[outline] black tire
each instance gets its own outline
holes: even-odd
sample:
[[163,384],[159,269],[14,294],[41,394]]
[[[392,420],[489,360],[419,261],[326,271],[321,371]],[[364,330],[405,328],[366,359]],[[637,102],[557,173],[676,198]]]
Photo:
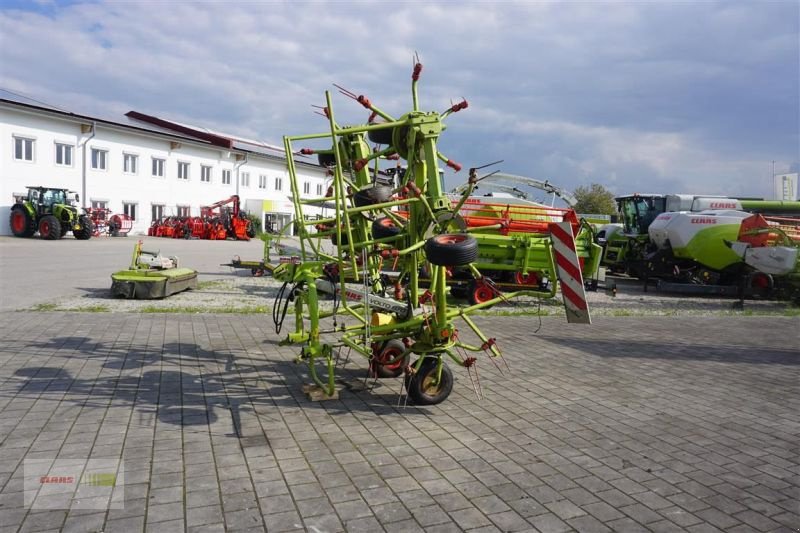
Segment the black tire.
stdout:
[[61,225],[58,219],[52,215],[47,215],[42,217],[39,223],[39,228],[40,238],[47,240],[56,240],[60,238],[61,234]]
[[394,128],[383,128],[385,129],[373,130],[369,130],[367,133],[368,139],[372,142],[378,144],[387,145],[391,145],[393,141],[393,136]]
[[[348,237],[346,232],[342,231],[341,238],[341,245],[345,246],[348,245]],[[332,244],[337,245],[338,247],[339,243],[337,240],[337,233],[333,232],[330,237]]]
[[62,225],[59,238],[63,238],[68,232],[69,230],[69,226],[67,225],[62,224]]
[[318,158],[319,165],[327,168],[335,166],[336,164],[335,154],[319,153]]
[[402,227],[397,225],[394,220],[388,217],[382,217],[373,221],[372,226],[372,232],[373,238],[378,239],[397,236],[404,231]]
[[450,285],[450,293],[454,298],[458,299],[465,300],[469,299],[469,288],[467,285],[460,284],[456,285]]
[[382,344],[378,349],[373,351],[373,358],[370,366],[376,376],[380,378],[396,378],[403,374],[404,369],[409,360],[409,354],[396,362],[391,364],[383,364],[400,356],[406,349],[402,341],[394,339]]
[[424,247],[428,261],[434,265],[445,266],[462,266],[470,264],[477,260],[478,256],[478,244],[475,238],[467,234],[442,234],[429,238]]
[[454,378],[451,370],[446,363],[442,363],[441,382],[435,385],[432,382],[436,375],[437,363],[437,358],[429,357],[424,360],[416,374],[408,375],[405,380],[405,385],[409,398],[417,405],[435,405],[445,400],[451,394],[454,382]]
[[20,205],[12,207],[9,220],[11,230],[14,236],[24,238],[31,237],[36,231],[37,227],[35,221],[24,207]]
[[249,238],[255,238],[256,234],[256,231],[254,225],[250,221],[247,225],[246,233]]
[[79,223],[81,228],[77,230],[73,230],[73,234],[76,239],[81,240],[87,240],[91,238],[94,229],[92,221],[88,217],[84,216],[79,216]]
[[356,207],[372,205],[389,201],[392,195],[393,190],[390,186],[373,185],[366,188],[356,191],[353,196],[353,201]]

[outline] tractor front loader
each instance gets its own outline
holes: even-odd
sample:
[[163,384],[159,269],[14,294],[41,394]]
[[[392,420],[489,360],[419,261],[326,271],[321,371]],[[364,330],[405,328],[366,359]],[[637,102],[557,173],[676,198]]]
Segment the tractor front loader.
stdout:
[[38,231],[40,237],[45,240],[56,240],[65,236],[71,230],[75,238],[79,240],[86,240],[91,238],[94,230],[90,216],[85,213],[80,213],[77,207],[71,204],[68,198],[71,192],[65,189],[36,186],[29,186],[27,199],[12,206],[10,217],[10,226],[13,234],[18,237],[31,237]]

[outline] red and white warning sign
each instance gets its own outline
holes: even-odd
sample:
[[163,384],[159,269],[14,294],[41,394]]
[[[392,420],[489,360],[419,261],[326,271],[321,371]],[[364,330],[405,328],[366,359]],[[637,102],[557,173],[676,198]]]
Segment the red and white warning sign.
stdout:
[[565,306],[568,322],[575,323],[591,324],[591,320],[578,257],[571,225],[568,221],[549,224],[552,244],[562,296]]

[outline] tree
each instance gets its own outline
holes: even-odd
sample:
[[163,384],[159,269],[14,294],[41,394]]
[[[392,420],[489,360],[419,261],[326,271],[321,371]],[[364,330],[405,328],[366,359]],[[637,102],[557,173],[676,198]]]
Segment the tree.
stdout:
[[615,215],[617,210],[613,194],[600,184],[594,183],[587,187],[582,185],[573,191],[573,195],[577,201],[573,208],[577,213]]

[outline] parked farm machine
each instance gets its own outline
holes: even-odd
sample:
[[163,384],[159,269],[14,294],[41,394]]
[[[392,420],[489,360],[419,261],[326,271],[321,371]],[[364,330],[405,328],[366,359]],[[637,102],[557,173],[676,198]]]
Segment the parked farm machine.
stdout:
[[[407,396],[418,405],[433,405],[445,400],[452,390],[454,379],[446,359],[477,373],[475,354],[485,353],[492,358],[502,355],[495,339],[483,334],[470,316],[476,311],[519,296],[554,297],[559,279],[569,322],[590,322],[573,231],[579,228],[578,241],[591,248],[591,233],[568,222],[542,223],[542,233],[503,234],[503,221],[477,227],[468,223],[460,213],[479,179],[476,168],[470,171],[467,188],[456,204],[444,193],[439,161],[457,171],[462,167],[439,152],[437,145],[446,117],[468,107],[465,100],[442,112],[420,110],[417,89],[422,64],[416,63],[412,77],[412,110],[396,119],[371,103],[369,99],[339,88],[371,112],[368,123],[342,127],[335,119],[329,91],[322,112],[329,122],[328,132],[284,138],[286,154],[293,154],[297,142],[316,141],[324,143],[322,149],[302,148],[302,154],[317,154],[321,163],[332,166],[332,184],[324,198],[301,199],[294,160],[287,159],[300,247],[297,257],[283,259],[270,267],[275,278],[284,282],[274,306],[275,329],[279,332],[292,301],[294,306],[294,328],[281,343],[302,345],[298,360],[306,362],[314,385],[306,390],[312,397],[329,398],[337,396],[334,369],[339,350],[348,349],[367,357],[371,373],[377,377],[403,377]],[[536,286],[501,294],[492,288],[492,297],[468,307],[456,307],[447,301],[448,277],[459,271],[468,272],[472,279],[492,287],[486,269],[526,273],[543,272],[551,281],[547,290]],[[324,205],[333,208],[333,215],[322,220],[304,221],[304,207]],[[398,157],[406,163],[405,172],[388,173],[380,170],[381,164]],[[455,322],[460,319],[478,339],[474,344],[464,341]],[[333,309],[320,308],[320,293],[333,296]],[[327,369],[327,378],[317,373],[317,363],[321,361]],[[428,289],[424,290],[421,271],[427,273]]]
[[62,238],[71,230],[75,238],[79,240],[86,240],[91,238],[93,231],[92,221],[86,213],[80,211],[73,203],[77,201],[77,194],[66,189],[37,186],[27,186],[28,193],[26,198],[12,205],[9,222],[12,232],[16,237],[31,237],[38,231],[40,238],[47,240],[56,240]]
[[255,229],[244,211],[240,210],[240,199],[238,195],[234,195],[226,199],[207,206],[202,206],[200,216],[196,217],[186,216],[168,216],[153,222],[148,230],[148,236],[173,238],[219,240],[234,239],[247,241],[255,236]]

